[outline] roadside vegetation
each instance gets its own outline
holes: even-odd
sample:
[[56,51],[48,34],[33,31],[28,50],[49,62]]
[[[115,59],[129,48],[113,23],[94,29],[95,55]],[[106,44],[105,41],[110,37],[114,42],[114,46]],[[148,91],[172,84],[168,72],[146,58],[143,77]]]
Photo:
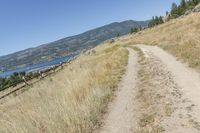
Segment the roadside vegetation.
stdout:
[[[185,14],[185,12],[194,8],[195,8],[195,6],[199,4],[200,0],[181,0],[181,3],[178,5],[175,3],[172,4],[171,11],[169,15],[169,19],[174,19],[179,17],[180,16]],[[165,14],[168,15],[168,13]]]
[[20,83],[22,83],[24,81],[23,78],[24,77],[27,81],[33,79],[33,78],[37,78],[39,77],[39,73],[35,72],[37,73],[33,73],[31,72],[26,74],[25,72],[16,72],[14,73],[10,76],[5,78],[1,78],[0,76],[0,91],[2,91],[8,88],[13,87],[14,87]]
[[14,86],[18,83],[22,81],[22,77],[26,75],[25,74],[24,72],[20,73],[15,73],[9,77],[7,78],[0,78],[0,91],[5,90],[5,89],[10,87],[13,86]]
[[[183,15],[188,11],[194,9],[200,2],[200,0],[191,0],[185,1],[187,0],[181,0],[180,4],[178,6],[176,3],[172,3],[171,10],[172,11],[166,11],[166,16],[165,21],[168,21],[172,19],[175,19]],[[149,28],[153,27],[157,25],[163,24],[164,22],[164,17],[160,16],[153,16],[151,21],[150,21],[148,26]]]
[[165,17],[161,16],[153,16],[151,20],[149,22],[148,27],[143,27],[139,26],[138,28],[131,28],[130,30],[130,34],[138,33],[139,32],[145,29],[150,28],[157,26],[166,22],[180,17],[181,16],[186,15],[184,14],[189,15],[185,13],[188,11],[190,11],[196,7],[200,2],[200,0],[181,0],[180,4],[178,6],[176,3],[172,3],[171,9],[170,11],[166,11],[166,15]]
[[155,16],[153,16],[151,21],[149,22],[148,27],[148,28],[153,27],[157,25],[165,23],[164,22],[162,16],[158,17],[158,16],[153,17]]
[[143,29],[142,26],[138,26],[140,27],[132,28],[131,27],[130,34],[136,33],[142,30]]
[[54,75],[48,77],[28,88],[31,89],[16,97],[12,98],[0,106],[0,132],[12,133],[10,132],[31,133],[54,133],[65,132],[74,133],[81,132],[90,133],[100,124],[99,121],[100,116],[105,112],[107,104],[112,98],[113,93],[117,87],[119,81],[124,73],[128,58],[128,50],[118,45],[109,43],[107,44],[101,45],[83,55],[82,55],[61,71],[58,72]]

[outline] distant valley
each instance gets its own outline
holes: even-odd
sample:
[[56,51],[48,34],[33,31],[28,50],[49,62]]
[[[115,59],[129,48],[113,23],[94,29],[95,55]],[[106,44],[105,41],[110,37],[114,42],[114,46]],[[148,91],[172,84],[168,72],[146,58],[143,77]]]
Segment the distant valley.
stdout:
[[93,48],[102,42],[106,40],[114,37],[118,35],[124,35],[128,33],[129,33],[131,28],[137,28],[141,26],[146,28],[149,22],[150,21],[139,21],[127,20],[129,21],[118,22],[112,23],[99,28],[94,29],[75,36],[68,37],[49,43],[41,45],[37,47],[28,49],[11,54],[5,56],[1,56],[0,59],[0,70],[4,70],[5,71],[9,70],[23,67],[30,66],[34,64],[42,63],[53,60],[54,59],[66,56],[75,52],[79,52],[85,49]]

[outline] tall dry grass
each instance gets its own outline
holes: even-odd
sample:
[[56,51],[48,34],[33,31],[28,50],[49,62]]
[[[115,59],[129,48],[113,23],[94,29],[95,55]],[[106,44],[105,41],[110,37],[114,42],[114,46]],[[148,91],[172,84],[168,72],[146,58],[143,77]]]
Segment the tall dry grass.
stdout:
[[200,13],[192,13],[190,15],[170,21],[161,25],[157,26],[153,28],[147,29],[138,33],[134,35],[130,35],[122,37],[120,40],[121,44],[128,44],[126,45],[135,44],[142,44],[157,45],[168,51],[177,57],[188,63],[190,66],[199,70],[200,70]]
[[98,127],[100,117],[105,110],[107,104],[111,99],[113,93],[116,88],[121,77],[123,75],[128,58],[128,51],[118,45],[105,44],[100,46],[81,56],[71,64],[53,76],[47,78],[42,81],[35,84],[27,91],[15,98],[12,98],[7,102],[0,106],[0,132],[3,133],[52,133],[91,133],[95,127]]

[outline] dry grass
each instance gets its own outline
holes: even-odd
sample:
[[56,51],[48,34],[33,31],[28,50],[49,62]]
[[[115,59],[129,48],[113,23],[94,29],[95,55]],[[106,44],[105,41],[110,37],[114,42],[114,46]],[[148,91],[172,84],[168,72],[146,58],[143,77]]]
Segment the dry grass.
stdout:
[[189,15],[182,18],[176,19],[161,25],[155,27],[150,29],[147,29],[134,35],[128,35],[121,38],[120,43],[125,45],[136,44],[141,44],[158,45],[164,49],[168,51],[177,57],[188,63],[190,66],[199,70],[200,70],[200,18],[200,13],[194,13]]
[[128,51],[118,45],[105,44],[96,48],[90,52],[81,56],[71,64],[55,75],[47,78],[36,84],[27,91],[15,98],[10,99],[9,101],[2,105],[0,105],[0,133],[6,133],[12,132],[21,133],[65,133],[89,133],[93,131],[94,127],[98,127],[99,118],[105,110],[107,104],[111,99],[114,90],[115,90],[127,64],[128,56]]

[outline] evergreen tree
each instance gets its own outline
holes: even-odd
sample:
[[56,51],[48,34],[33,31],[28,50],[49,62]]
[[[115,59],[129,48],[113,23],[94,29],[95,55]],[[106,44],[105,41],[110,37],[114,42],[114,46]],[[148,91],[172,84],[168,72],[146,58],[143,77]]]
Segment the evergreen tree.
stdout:
[[[178,17],[185,14],[186,11],[190,9],[194,9],[195,6],[200,3],[200,0],[181,0],[180,4],[178,6],[176,3],[172,3],[171,10],[170,12],[166,11],[166,16],[168,16],[167,20],[168,18],[168,20],[177,18]],[[163,17],[161,17],[156,16],[151,18],[153,19],[149,22],[148,27],[152,27],[156,25],[164,23],[163,19],[161,18]]]
[[179,16],[184,14],[187,8],[186,5],[186,1],[185,0],[181,0],[181,2],[179,6],[178,7],[178,14]]
[[172,3],[171,11],[173,12],[173,11],[177,10],[178,7],[176,3]]
[[158,25],[159,23],[159,17],[157,15],[155,18],[155,24],[153,25]]
[[140,32],[142,30],[142,26],[140,24],[139,28]]
[[164,22],[162,16],[160,16],[159,19],[159,24],[165,23]]
[[138,29],[136,28],[131,28],[130,34],[131,33],[132,34],[138,32]]
[[117,33],[116,37],[119,37],[120,35],[121,34]]
[[180,7],[184,9],[186,8],[186,1],[185,0],[181,0],[181,2]]
[[134,31],[135,33],[139,31],[138,30],[137,28],[134,28]]
[[200,0],[192,0],[194,4],[195,5],[199,4]]
[[179,16],[179,12],[178,7],[176,3],[173,3],[171,9],[171,16],[170,14],[171,19],[177,18]]
[[187,8],[189,9],[193,9],[195,6],[194,2],[192,1],[194,0],[191,0],[187,2]]
[[153,27],[154,26],[154,22],[155,22],[154,16],[153,16],[151,21],[149,22],[148,27]]
[[152,18],[152,19],[149,23],[148,27],[151,27],[164,23],[162,16],[159,17],[157,16],[153,17]]
[[134,32],[134,30],[135,29],[131,28],[130,33],[133,34]]

